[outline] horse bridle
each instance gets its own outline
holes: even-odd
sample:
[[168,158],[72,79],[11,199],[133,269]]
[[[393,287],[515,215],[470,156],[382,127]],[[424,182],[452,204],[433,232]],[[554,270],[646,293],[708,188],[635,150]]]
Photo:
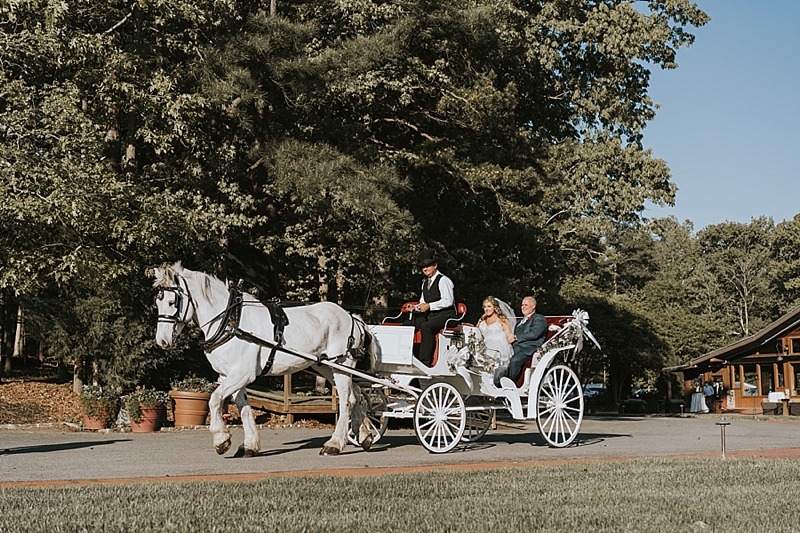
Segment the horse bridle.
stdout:
[[[188,290],[188,285],[185,290],[180,284],[180,276],[175,275],[175,287],[160,287],[154,301],[158,310],[156,301],[164,299],[165,293],[172,293],[175,297],[175,313],[171,315],[166,315],[158,314],[157,319],[158,323],[173,323],[172,338],[172,343],[175,344],[179,335],[178,328],[178,324],[186,323],[190,308],[194,306],[192,297]],[[187,303],[182,311],[184,295]]]
[[[220,324],[215,334],[200,344],[204,350],[209,352],[233,338],[240,319],[243,300],[240,291],[231,285],[229,302],[225,310],[204,324],[200,325],[201,329],[210,324],[219,321]],[[176,274],[174,278],[175,282],[175,287],[160,287],[155,299],[156,301],[163,300],[165,293],[172,293],[175,297],[175,312],[170,315],[157,314],[157,323],[173,323],[172,338],[172,345],[176,343],[179,336],[178,325],[187,323],[190,307],[194,308],[195,316],[197,316],[197,309],[185,279]],[[184,295],[187,302],[184,308],[183,304]],[[183,280],[184,289],[179,280]]]

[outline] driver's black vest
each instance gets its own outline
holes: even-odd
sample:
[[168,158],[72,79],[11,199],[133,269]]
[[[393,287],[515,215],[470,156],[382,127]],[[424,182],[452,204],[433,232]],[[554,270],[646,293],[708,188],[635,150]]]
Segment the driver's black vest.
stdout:
[[[442,296],[439,287],[439,281],[442,277],[442,273],[438,273],[432,280],[429,287],[427,278],[423,283],[422,294],[426,303],[430,304],[435,302],[441,300]],[[449,308],[442,309],[438,311],[431,311],[430,314],[434,315],[445,312],[450,313],[454,313],[454,308],[447,307]]]

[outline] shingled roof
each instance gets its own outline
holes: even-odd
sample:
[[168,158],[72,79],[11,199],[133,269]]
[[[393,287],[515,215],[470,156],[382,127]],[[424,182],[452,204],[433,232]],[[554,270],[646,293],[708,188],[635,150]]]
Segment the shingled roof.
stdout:
[[662,372],[667,373],[688,371],[708,366],[714,363],[720,363],[724,364],[762,351],[762,346],[764,353],[775,353],[774,343],[779,339],[787,335],[800,326],[800,306],[791,311],[753,335],[689,361],[681,365],[663,368]]

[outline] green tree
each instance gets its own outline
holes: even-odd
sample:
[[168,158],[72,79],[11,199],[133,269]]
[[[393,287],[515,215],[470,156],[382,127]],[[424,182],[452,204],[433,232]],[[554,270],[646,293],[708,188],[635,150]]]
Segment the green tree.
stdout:
[[649,318],[661,338],[668,343],[670,350],[665,362],[669,366],[680,364],[718,348],[725,338],[724,325],[716,305],[717,297],[713,277],[701,255],[700,243],[693,233],[693,225],[688,220],[681,225],[674,217],[652,220],[645,229],[652,237],[652,278],[633,295],[633,301]]
[[577,279],[563,286],[561,295],[569,308],[579,307],[589,312],[589,327],[601,345],[601,351],[589,347],[580,354],[579,364],[581,376],[584,383],[602,376],[608,376],[609,390],[614,400],[619,401],[625,399],[634,383],[654,383],[669,354],[669,346],[658,334],[654,325],[646,314],[622,297],[603,294],[582,280]]
[[715,276],[710,281],[718,286],[721,299],[716,302],[724,314],[726,325],[732,331],[737,331],[744,336],[749,336],[768,323],[775,315],[775,305],[769,289],[769,281],[772,270],[771,255],[774,226],[771,218],[761,217],[746,224],[730,222],[708,226],[698,233],[703,258],[709,270]]
[[[475,309],[488,291],[513,300],[530,291],[555,306],[563,276],[602,276],[595,260],[616,224],[637,224],[645,202],[670,203],[675,195],[666,164],[641,147],[641,131],[655,111],[647,93],[650,66],[674,69],[676,51],[694,40],[686,28],[706,23],[708,16],[686,0],[649,1],[641,12],[625,0],[505,1],[488,4],[469,2],[281,2],[274,17],[260,1],[113,0],[99,9],[88,1],[0,3],[2,30],[8,44],[0,53],[3,205],[0,221],[13,231],[0,245],[8,260],[0,268],[1,286],[22,298],[33,299],[46,290],[63,300],[89,298],[93,286],[99,294],[135,295],[135,308],[116,307],[147,325],[145,307],[149,267],[181,258],[195,268],[221,273],[225,239],[243,239],[279,257],[279,275],[292,297],[334,299],[348,305],[405,298],[416,292],[414,253],[425,245],[438,248],[464,299]],[[89,323],[74,316],[76,336]],[[131,353],[144,360],[155,354]]]
[[782,222],[775,226],[772,257],[774,268],[774,275],[772,283],[772,294],[776,301],[780,303],[780,308],[784,313],[800,304],[800,215],[795,215],[794,219]]

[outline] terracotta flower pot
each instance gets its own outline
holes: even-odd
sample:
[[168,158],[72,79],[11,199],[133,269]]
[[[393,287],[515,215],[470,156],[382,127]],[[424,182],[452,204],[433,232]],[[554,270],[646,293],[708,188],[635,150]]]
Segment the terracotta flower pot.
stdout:
[[105,429],[109,427],[109,423],[105,420],[101,419],[97,419],[84,415],[83,419],[85,428],[91,430],[96,430]]
[[168,392],[175,402],[174,417],[174,423],[176,427],[183,426],[196,426],[205,425],[207,416],[209,412],[209,407],[208,403],[212,393],[180,391],[172,390]]
[[119,408],[117,399],[112,397],[104,398],[96,398],[89,395],[81,395],[80,400],[82,410],[84,429],[93,430],[105,429],[111,427],[116,419]]
[[141,407],[141,416],[138,422],[130,421],[132,432],[152,432],[156,430],[164,412],[164,405],[160,403],[152,407]]

